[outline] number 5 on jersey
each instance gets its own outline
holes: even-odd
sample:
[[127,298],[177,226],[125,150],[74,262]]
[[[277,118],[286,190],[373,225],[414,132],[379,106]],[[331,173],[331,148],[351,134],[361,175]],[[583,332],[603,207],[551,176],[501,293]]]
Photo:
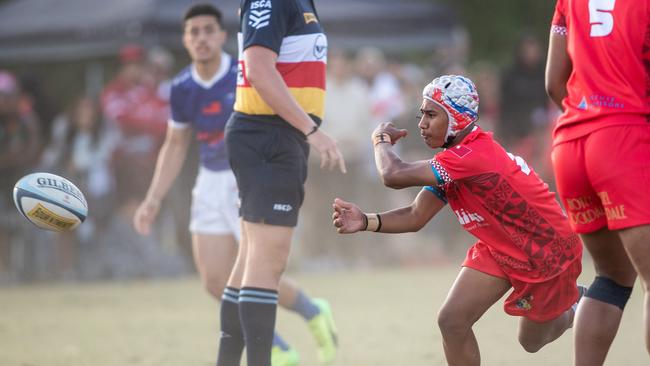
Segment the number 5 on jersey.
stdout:
[[612,13],[613,12],[616,0],[589,0],[589,5],[588,3],[591,29],[590,30],[590,37],[603,37],[608,35],[612,32],[614,24],[614,19]]

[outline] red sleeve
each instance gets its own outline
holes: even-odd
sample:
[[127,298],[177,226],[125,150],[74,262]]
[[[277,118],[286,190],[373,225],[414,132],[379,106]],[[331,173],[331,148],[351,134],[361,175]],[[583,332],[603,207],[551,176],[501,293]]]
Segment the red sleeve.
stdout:
[[459,145],[446,150],[435,155],[431,162],[435,174],[439,184],[441,180],[445,183],[449,183],[455,180],[459,180],[468,177],[494,171],[494,161],[491,157],[492,154],[480,150],[481,146],[474,144],[471,146]]
[[565,0],[557,0],[557,1],[551,25],[562,27],[566,27],[565,10]]

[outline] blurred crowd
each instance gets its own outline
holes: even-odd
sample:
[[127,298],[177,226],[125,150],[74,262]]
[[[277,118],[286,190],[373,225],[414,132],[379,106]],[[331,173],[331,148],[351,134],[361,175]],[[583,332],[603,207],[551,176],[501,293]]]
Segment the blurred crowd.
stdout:
[[[120,68],[99,93],[79,95],[66,106],[50,106],[46,98],[29,87],[29,75],[19,77],[6,70],[0,70],[0,183],[3,193],[0,199],[0,282],[27,280],[95,280],[171,276],[191,272],[191,247],[188,230],[190,195],[197,169],[197,153],[188,154],[190,161],[170,194],[154,234],[147,237],[137,235],[131,226],[131,219],[150,182],[158,151],[163,141],[169,116],[170,77],[182,67],[167,50],[130,44],[122,47],[118,55]],[[493,132],[509,151],[524,158],[549,184],[553,181],[549,158],[550,130],[556,113],[545,94],[543,45],[532,36],[524,35],[517,45],[512,62],[501,67],[485,62],[468,63],[465,48],[442,49],[418,62],[409,62],[372,47],[353,51],[329,50],[326,111],[323,128],[338,141],[348,166],[348,174],[323,174],[314,158],[307,185],[307,198],[297,233],[299,244],[294,250],[292,265],[308,269],[346,268],[377,265],[414,265],[434,263],[464,252],[471,239],[465,237],[452,216],[437,218],[425,230],[410,236],[338,236],[330,226],[331,202],[336,196],[354,201],[368,211],[379,211],[410,202],[418,190],[391,192],[380,184],[375,169],[369,134],[379,122],[390,121],[409,131],[409,136],[399,147],[408,158],[427,159],[433,155],[420,140],[416,119],[421,100],[421,89],[436,75],[447,73],[468,75],[477,85],[480,95],[480,127]],[[73,232],[58,234],[38,230],[21,217],[14,206],[10,192],[18,178],[33,171],[45,171],[67,177],[84,192],[89,206],[89,215],[85,223]],[[63,111],[53,115],[52,110]]]

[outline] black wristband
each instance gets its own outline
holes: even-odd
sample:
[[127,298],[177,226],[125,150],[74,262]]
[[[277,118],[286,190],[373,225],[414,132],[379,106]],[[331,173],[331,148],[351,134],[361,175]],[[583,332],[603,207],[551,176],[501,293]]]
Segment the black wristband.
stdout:
[[305,137],[308,137],[318,131],[319,127],[318,123],[317,125],[316,123],[313,128],[309,133],[305,134]]
[[364,226],[362,230],[364,231],[367,230],[368,224],[368,218],[366,214],[364,213],[362,213],[364,222]]
[[378,225],[377,230],[376,228],[375,232],[380,232],[382,225],[381,217],[379,213],[377,213]]

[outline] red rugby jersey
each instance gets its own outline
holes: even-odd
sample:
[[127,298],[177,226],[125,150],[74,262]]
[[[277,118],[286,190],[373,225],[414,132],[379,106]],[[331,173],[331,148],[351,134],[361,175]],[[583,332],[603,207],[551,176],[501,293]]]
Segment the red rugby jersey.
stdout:
[[554,144],[583,136],[599,128],[619,124],[636,124],[647,123],[650,112],[650,0],[558,0],[552,22],[552,31],[561,34],[567,33],[567,51],[573,63],[573,69],[567,83],[568,97],[563,100],[564,113],[559,117],[554,133]]
[[486,244],[504,272],[512,278],[528,282],[541,282],[554,277],[560,273],[575,260],[581,260],[582,247],[576,234],[572,232],[568,220],[548,187],[521,158],[508,153],[492,138],[492,134],[484,132],[477,127],[460,144],[436,154],[431,161],[432,169],[438,182],[438,187],[425,187],[448,202],[463,228]]

